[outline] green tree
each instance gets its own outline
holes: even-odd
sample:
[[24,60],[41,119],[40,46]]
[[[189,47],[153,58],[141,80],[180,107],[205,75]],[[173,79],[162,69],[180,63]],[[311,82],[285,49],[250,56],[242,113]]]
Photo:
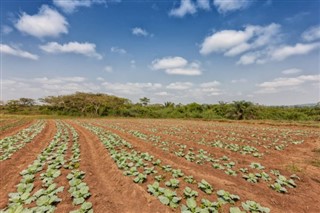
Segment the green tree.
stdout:
[[141,104],[144,106],[146,106],[150,103],[150,99],[146,97],[141,98],[139,99]]
[[235,101],[231,104],[227,111],[227,115],[226,115],[228,118],[240,120],[247,119],[254,119],[256,116],[257,111],[255,105],[251,102],[246,101],[242,100],[243,101]]

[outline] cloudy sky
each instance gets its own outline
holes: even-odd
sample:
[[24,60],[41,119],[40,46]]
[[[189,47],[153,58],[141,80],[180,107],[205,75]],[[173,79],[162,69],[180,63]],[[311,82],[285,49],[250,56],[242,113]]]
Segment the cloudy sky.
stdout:
[[219,101],[246,100],[269,105],[287,105],[319,102],[320,96],[320,18],[319,14],[320,6],[319,0],[298,1],[282,0],[180,0],[173,1],[163,0],[30,0],[15,1],[5,0],[1,2],[1,99],[6,100],[24,97],[37,98],[52,95],[70,94],[76,91],[93,92],[102,92],[128,98],[135,102],[145,96],[151,99],[151,103],[161,103],[168,101],[179,103],[197,102],[202,103],[215,103]]

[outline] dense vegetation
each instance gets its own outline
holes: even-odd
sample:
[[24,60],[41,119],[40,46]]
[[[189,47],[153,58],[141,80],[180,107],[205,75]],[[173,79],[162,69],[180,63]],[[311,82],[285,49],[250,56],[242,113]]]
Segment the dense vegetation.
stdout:
[[246,101],[235,101],[231,103],[220,102],[217,104],[205,104],[191,103],[186,105],[169,102],[162,104],[150,104],[150,99],[144,97],[140,99],[140,103],[133,104],[130,100],[104,94],[98,94],[78,92],[70,95],[51,96],[40,99],[38,103],[35,100],[27,98],[21,98],[18,100],[11,100],[1,106],[1,113],[8,114],[37,114],[56,115],[79,116],[102,116],[125,117],[160,118],[190,118],[213,119],[233,119],[237,120],[256,119],[283,120],[313,120],[320,121],[320,103],[313,106],[265,106]]

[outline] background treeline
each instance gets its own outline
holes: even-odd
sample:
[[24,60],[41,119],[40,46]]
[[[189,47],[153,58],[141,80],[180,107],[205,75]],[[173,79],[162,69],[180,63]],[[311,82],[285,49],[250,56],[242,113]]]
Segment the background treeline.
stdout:
[[230,103],[220,102],[217,104],[204,104],[192,103],[184,105],[182,104],[175,104],[171,102],[166,102],[163,104],[150,104],[150,100],[145,97],[141,98],[139,103],[134,104],[130,100],[105,94],[98,94],[78,92],[70,95],[51,96],[40,99],[37,101],[27,98],[21,98],[18,100],[11,100],[6,103],[2,103],[0,110],[2,114],[22,114],[27,115],[34,114],[55,115],[93,117],[103,116],[122,117],[157,118],[190,118],[213,119],[222,119],[247,120],[252,119],[275,120],[307,120],[320,121],[320,103],[308,106],[265,106],[246,101],[235,101]]

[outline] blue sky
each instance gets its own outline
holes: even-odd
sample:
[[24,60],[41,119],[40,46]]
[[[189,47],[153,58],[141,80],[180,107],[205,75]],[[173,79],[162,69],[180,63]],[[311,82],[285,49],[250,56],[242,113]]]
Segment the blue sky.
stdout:
[[38,98],[51,95],[69,94],[77,91],[106,93],[128,98],[135,102],[145,96],[151,99],[151,103],[161,103],[168,101],[179,103],[197,102],[202,103],[216,103],[220,101],[247,100],[262,104],[275,105],[312,103],[320,101],[320,15],[320,0],[299,1],[279,0],[185,0],[170,1],[90,0],[17,1],[4,0],[1,3],[1,100],[7,100],[23,97]]

